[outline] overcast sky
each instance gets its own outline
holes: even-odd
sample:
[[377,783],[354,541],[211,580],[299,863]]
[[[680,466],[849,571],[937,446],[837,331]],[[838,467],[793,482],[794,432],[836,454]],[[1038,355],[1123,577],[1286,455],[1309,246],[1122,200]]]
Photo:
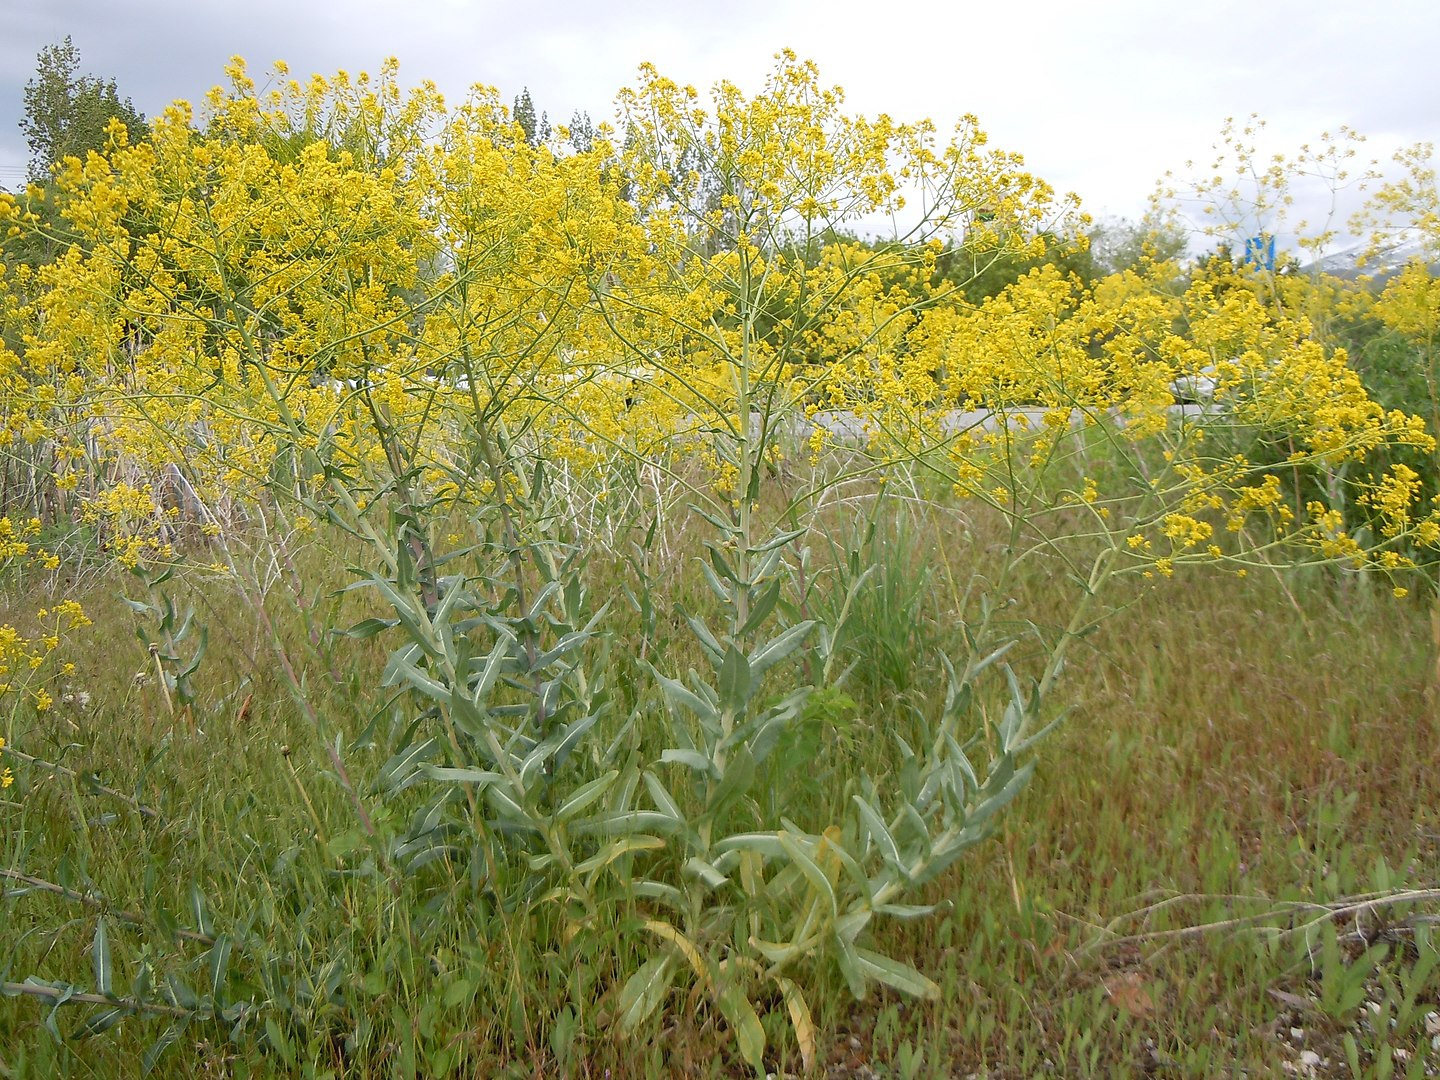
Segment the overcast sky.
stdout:
[[782,46],[818,62],[823,80],[844,86],[851,109],[912,119],[928,115],[947,128],[960,113],[975,112],[997,146],[1022,151],[1030,167],[1060,189],[1078,191],[1093,214],[1137,217],[1160,174],[1191,159],[1207,160],[1224,118],[1263,114],[1274,150],[1289,150],[1345,123],[1368,135],[1372,152],[1385,157],[1398,145],[1440,139],[1440,11],[1431,0],[1232,0],[1090,0],[883,2],[764,0],[563,2],[467,0],[224,0],[0,0],[0,186],[15,187],[29,156],[19,129],[23,90],[42,47],[72,35],[86,72],[114,78],[143,113],[154,114],[177,97],[198,103],[232,54],[245,57],[258,81],[276,58],[288,62],[293,73],[375,70],[387,55],[399,57],[403,82],[430,78],[454,98],[476,81],[495,85],[508,101],[525,86],[553,121],[564,122],[576,108],[609,117],[614,94],[647,59],[677,81],[705,88],[721,77],[756,88]]

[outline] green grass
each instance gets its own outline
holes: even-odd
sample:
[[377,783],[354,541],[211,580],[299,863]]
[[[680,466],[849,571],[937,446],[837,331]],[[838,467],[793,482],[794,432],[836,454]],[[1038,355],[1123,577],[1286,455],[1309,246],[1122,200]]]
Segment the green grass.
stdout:
[[[1433,797],[1440,729],[1429,691],[1434,651],[1424,604],[1316,574],[1279,580],[1196,571],[1144,591],[1073,652],[1057,696],[1075,711],[1041,747],[1038,773],[991,839],[928,890],[949,912],[881,929],[881,947],[934,977],[944,993],[932,1003],[878,993],[857,1004],[836,977],[816,976],[809,995],[831,1076],[1271,1075],[1315,1052],[1323,1076],[1435,1068],[1425,1019],[1440,994],[1427,928],[1440,907],[1435,896],[1397,903],[1399,890],[1440,887],[1440,809]],[[0,909],[0,982],[36,978],[94,990],[105,953],[114,995],[160,1001],[216,994],[228,1022],[196,1019],[175,1032],[156,1075],[743,1075],[727,1027],[682,983],[657,1018],[625,1036],[615,1026],[616,990],[645,958],[645,940],[622,931],[636,909],[622,903],[590,932],[569,936],[552,908],[524,919],[479,885],[482,856],[473,836],[452,835],[452,855],[412,875],[390,873],[386,842],[426,805],[422,790],[382,798],[375,780],[415,717],[377,683],[394,639],[310,641],[283,573],[265,603],[304,684],[304,708],[288,688],[260,620],[223,587],[198,581],[188,598],[209,630],[209,650],[195,677],[194,725],[170,715],[132,613],[115,596],[135,582],[91,575],[79,595],[97,624],[76,642],[77,673],[57,691],[85,689],[91,704],[13,715],[3,732],[13,748],[69,771],[8,759],[17,779],[0,800],[0,867],[67,889],[68,897],[12,877]],[[766,797],[808,829],[833,819],[859,769],[883,774],[894,759],[892,733],[923,727],[944,687],[937,651],[959,652],[971,572],[985,570],[983,532],[914,508],[812,553],[812,603],[835,614],[849,574],[876,565],[837,644],[855,671],[820,721],[805,770],[772,781]],[[104,1006],[52,1004],[31,994],[0,999],[0,1077],[129,1075],[171,1027],[167,1016],[128,1016],[93,1039],[72,1038]],[[637,585],[617,559],[593,559],[584,570],[592,589],[614,600],[607,668],[640,742],[655,736],[656,697],[633,647],[643,620],[621,600],[621,585]],[[705,594],[683,526],[654,576],[665,585],[646,658],[669,671],[701,664],[693,638],[669,605],[704,608]],[[296,569],[318,627],[349,625],[371,612],[362,593],[332,597],[358,553],[315,550]],[[1063,588],[1038,566],[1012,583],[1016,612],[1050,637],[1067,616]],[[799,1073],[800,1057],[780,1006],[765,1018],[775,1069]],[[45,583],[9,583],[7,609],[38,605]],[[1383,903],[1333,919],[1320,907],[1371,893]],[[320,716],[347,774],[344,782],[306,710]]]

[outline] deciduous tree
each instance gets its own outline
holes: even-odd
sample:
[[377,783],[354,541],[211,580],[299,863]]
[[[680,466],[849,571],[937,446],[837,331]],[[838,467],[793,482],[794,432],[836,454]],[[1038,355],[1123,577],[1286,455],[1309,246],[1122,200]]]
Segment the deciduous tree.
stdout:
[[26,84],[24,92],[24,117],[20,124],[31,152],[29,172],[32,181],[43,181],[66,156],[84,157],[88,152],[101,150],[105,146],[107,126],[113,118],[125,123],[132,141],[142,139],[148,130],[144,118],[129,98],[121,99],[115,79],[79,74],[80,52],[68,35],[61,44],[44,47],[37,56],[36,77]]

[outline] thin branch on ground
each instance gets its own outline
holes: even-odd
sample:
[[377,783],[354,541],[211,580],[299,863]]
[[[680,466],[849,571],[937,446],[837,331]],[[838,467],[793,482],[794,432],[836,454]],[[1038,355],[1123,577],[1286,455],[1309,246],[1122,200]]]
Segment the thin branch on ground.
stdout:
[[[90,907],[100,909],[115,919],[133,926],[148,926],[152,923],[140,913],[113,908],[105,897],[92,893],[82,893],[49,881],[6,868],[0,868],[0,878],[17,881],[32,889],[54,894]],[[176,939],[192,941],[209,946],[216,944],[212,936],[193,931],[178,928],[170,931]],[[8,890],[5,895],[13,896],[29,890]]]
[[[1115,918],[1106,927],[1095,927],[1101,935],[1083,946],[1081,952],[1172,940],[1199,937],[1214,933],[1254,928],[1281,935],[1289,935],[1302,932],[1327,920],[1358,918],[1401,905],[1440,901],[1440,888],[1422,888],[1378,893],[1361,894],[1327,903],[1300,901],[1273,902],[1261,897],[1224,896],[1189,894],[1171,897]],[[1272,903],[1270,909],[1249,915],[1171,929],[1113,936],[1113,928],[1120,922],[1148,917],[1163,909],[1185,903],[1219,901]],[[1270,920],[1307,914],[1315,917],[1286,927],[1265,927],[1261,925]]]
[[97,792],[120,800],[131,806],[142,816],[163,823],[167,820],[161,812],[141,803],[135,798],[103,784],[68,767],[40,759],[6,745],[4,753],[35,767],[60,773],[75,778]]
[[180,1007],[125,998],[112,997],[86,992],[72,992],[70,988],[59,988],[43,984],[2,982],[0,986],[0,996],[31,996],[54,1000],[61,1004],[72,1002],[112,1006],[134,1012],[144,1012],[181,1018],[196,1016],[200,1010],[191,1010]]

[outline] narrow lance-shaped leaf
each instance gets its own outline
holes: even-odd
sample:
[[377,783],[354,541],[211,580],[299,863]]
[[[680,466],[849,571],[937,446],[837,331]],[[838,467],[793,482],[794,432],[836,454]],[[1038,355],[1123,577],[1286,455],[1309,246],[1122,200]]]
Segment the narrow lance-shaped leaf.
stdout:
[[833,918],[838,912],[836,898],[833,885],[829,878],[804,848],[802,839],[787,832],[781,832],[777,835],[782,846],[794,865],[801,871],[816,891],[825,901]]
[[619,775],[619,769],[612,769],[601,776],[583,785],[569,796],[556,811],[556,817],[562,822],[567,821],[579,814],[603,796]]
[[816,1028],[806,1001],[798,986],[788,978],[777,978],[776,981],[779,986],[788,1011],[801,1053],[803,1071],[808,1074],[814,1070],[816,1061],[817,1043]]
[[735,584],[743,586],[748,583],[741,582],[729,559],[714,542],[706,542],[706,547],[710,556],[710,561],[716,572],[723,578]]
[[213,937],[213,929],[208,915],[205,901],[198,884],[192,882],[191,889],[191,910],[195,919],[195,928],[198,932],[207,936]]
[[860,971],[868,978],[873,979],[905,994],[932,1000],[940,996],[940,987],[911,966],[874,951],[857,947],[855,951]]
[[684,617],[712,662],[718,662],[723,658],[725,650],[706,625],[699,617],[681,611]]
[[665,834],[673,834],[682,829],[684,823],[666,813],[658,811],[631,810],[582,820],[570,827],[573,833],[583,835],[608,835],[621,836],[649,831]]
[[723,989],[717,999],[717,1003],[731,1029],[742,1057],[761,1077],[765,1077],[764,1056],[766,1041],[764,1030],[753,1006],[740,986],[732,983]]
[[669,954],[650,958],[630,976],[622,989],[619,998],[619,1025],[622,1030],[631,1031],[657,1010],[672,985],[677,967]]
[[216,1008],[222,1004],[232,946],[229,936],[222,933],[216,940],[209,953],[210,985],[210,995]]
[[732,715],[739,714],[748,702],[752,683],[751,666],[744,656],[735,646],[731,645],[727,650],[719,671],[719,690],[721,706],[724,711]]
[[780,533],[757,547],[750,548],[749,553],[753,555],[763,554],[780,549],[806,534],[807,530],[803,529],[797,529]]
[[730,600],[730,589],[711,567],[709,563],[700,562],[700,568],[708,586],[721,602],[728,604]]
[[336,629],[332,631],[332,635],[348,637],[354,639],[363,640],[371,638],[400,624],[398,619],[368,618],[346,629]]
[[756,776],[756,764],[748,748],[742,744],[737,749],[726,764],[723,776],[710,792],[705,811],[708,816],[718,816],[735,800],[750,790]]
[[178,1040],[183,1032],[185,1022],[181,1021],[168,1027],[146,1051],[141,1060],[141,1076],[145,1077],[150,1075],[155,1069],[166,1050]]
[[91,1016],[70,1035],[73,1040],[80,1040],[93,1037],[107,1031],[127,1015],[126,1008],[115,1007],[102,1010]]
[[506,780],[505,776],[499,772],[470,767],[462,768],[442,767],[423,763],[418,767],[420,772],[430,779],[443,782],[485,785]]
[[576,874],[596,874],[615,861],[627,855],[641,851],[659,850],[665,848],[665,841],[659,837],[646,834],[639,834],[619,837],[603,847],[594,855],[575,866]]
[[904,870],[899,849],[893,836],[881,817],[858,793],[851,797],[856,806],[862,823],[879,849],[882,857],[887,863],[899,870]]
[[690,857],[683,866],[684,872],[700,880],[711,889],[718,889],[730,880],[712,864],[697,857]]
[[708,965],[698,948],[685,934],[669,923],[660,920],[648,919],[641,924],[647,931],[674,945],[689,964],[696,976],[709,992],[713,988],[713,982]]
[[748,618],[739,631],[739,637],[743,638],[757,630],[764,622],[775,608],[780,597],[781,587],[781,579],[775,578],[767,585],[753,603]]
[[685,749],[668,749],[661,752],[660,760],[662,763],[679,764],[691,769],[705,776],[710,776],[718,779],[719,775],[714,763],[708,756],[695,750]]
[[789,628],[764,645],[758,648],[750,658],[749,663],[751,678],[758,678],[771,667],[789,657],[803,642],[815,625],[814,621],[804,621]]
[[670,815],[678,821],[683,821],[683,815],[676,801],[664,784],[660,777],[647,769],[644,774],[644,782],[658,811]]
[[376,781],[377,789],[396,792],[408,786],[417,779],[417,771],[421,764],[437,753],[443,744],[437,736],[426,740],[408,745],[391,757],[381,769]]
[[96,985],[96,993],[108,997],[112,996],[112,959],[108,936],[107,921],[102,916],[98,921],[92,945],[92,956]]
[[673,707],[683,708],[704,721],[718,721],[718,712],[711,704],[676,680],[668,678],[652,667],[652,672],[657,680],[668,703]]

